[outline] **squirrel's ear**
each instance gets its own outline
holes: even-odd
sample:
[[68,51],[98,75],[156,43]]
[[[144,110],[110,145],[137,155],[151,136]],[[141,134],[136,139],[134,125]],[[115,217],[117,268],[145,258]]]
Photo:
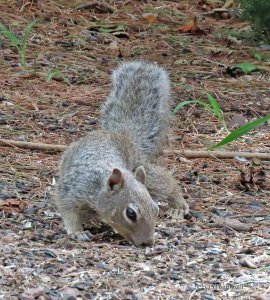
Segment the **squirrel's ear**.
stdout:
[[145,170],[143,166],[140,166],[136,168],[134,174],[135,172],[135,178],[140,182],[143,184],[145,184],[146,179],[146,175]]
[[115,168],[116,169],[113,169],[112,173],[109,178],[108,181],[108,186],[111,191],[118,191],[123,187],[124,179],[122,173],[119,169]]

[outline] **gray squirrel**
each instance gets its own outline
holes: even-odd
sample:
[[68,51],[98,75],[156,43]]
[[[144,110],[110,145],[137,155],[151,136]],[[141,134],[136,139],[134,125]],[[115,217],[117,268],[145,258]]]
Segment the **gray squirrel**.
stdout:
[[181,218],[189,212],[189,208],[182,196],[180,188],[170,173],[165,169],[156,164],[156,159],[161,153],[167,142],[170,124],[170,82],[166,71],[155,64],[141,61],[135,61],[122,64],[112,73],[112,89],[101,110],[101,130],[94,131],[68,147],[63,156],[60,165],[60,176],[57,184],[55,200],[63,219],[67,234],[76,239],[89,241],[93,235],[88,231],[83,231],[83,224],[96,220],[103,221],[136,246],[152,246],[154,242],[155,227],[159,213],[158,202],[167,201],[171,211]]

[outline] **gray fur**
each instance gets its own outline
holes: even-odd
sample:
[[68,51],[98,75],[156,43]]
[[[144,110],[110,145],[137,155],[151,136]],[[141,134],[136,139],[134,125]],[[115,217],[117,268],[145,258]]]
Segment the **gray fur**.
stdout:
[[112,89],[109,96],[103,106],[102,111],[101,124],[104,129],[111,132],[122,133],[126,133],[130,134],[134,142],[148,158],[152,158],[161,153],[167,141],[170,119],[169,101],[170,95],[170,82],[167,74],[165,70],[155,64],[136,61],[123,64],[113,72],[112,79]]
[[[168,201],[170,207],[179,210],[183,214],[188,212],[188,207],[182,196],[178,185],[167,171],[149,162],[163,149],[168,131],[169,111],[169,80],[165,71],[156,65],[142,62],[132,62],[119,67],[113,74],[113,89],[103,108],[102,123],[102,130],[92,132],[72,145],[65,151],[60,166],[60,177],[57,187],[55,198],[63,219],[68,234],[75,238],[89,241],[91,234],[83,231],[83,223],[88,223],[96,219],[103,221],[112,226],[113,229],[121,234],[135,245],[152,245],[154,241],[154,234],[158,211],[157,201]],[[137,222],[132,222],[125,213],[127,208],[131,208],[137,212]]]

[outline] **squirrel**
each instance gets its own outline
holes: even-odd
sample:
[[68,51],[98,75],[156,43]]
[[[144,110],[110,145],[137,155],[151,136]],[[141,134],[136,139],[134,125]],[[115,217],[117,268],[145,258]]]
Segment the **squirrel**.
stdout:
[[189,207],[183,198],[180,187],[169,172],[156,164],[156,160],[167,143],[170,125],[170,82],[167,72],[161,67],[155,64],[142,61],[135,61],[122,64],[112,73],[112,89],[101,109],[101,129],[91,132],[73,144],[64,152],[60,165],[60,176],[57,184],[55,200],[62,217],[68,235],[76,239],[89,241],[94,236],[88,231],[84,231],[83,224],[96,220],[102,221],[111,226],[115,232],[119,233],[129,241],[136,246],[152,246],[154,242],[155,227],[158,217],[159,209],[157,204],[161,201],[167,201],[169,208],[180,218],[189,213]]

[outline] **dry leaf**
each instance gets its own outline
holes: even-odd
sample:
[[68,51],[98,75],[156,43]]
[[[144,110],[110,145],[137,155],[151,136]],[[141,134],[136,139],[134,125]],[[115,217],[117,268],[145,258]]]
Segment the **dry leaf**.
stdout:
[[157,21],[157,16],[158,16],[157,14],[149,13],[145,13],[141,16],[143,16],[143,18],[147,20],[149,24],[150,24]]
[[245,190],[246,191],[247,191],[251,190],[256,191],[267,188],[266,187],[266,173],[263,166],[261,164],[260,160],[256,159],[254,159],[250,162],[248,162],[239,168],[240,174],[240,188]]
[[237,114],[235,115],[234,115],[228,124],[228,128],[232,130],[233,129],[239,128],[240,127],[244,125],[248,122],[246,118],[242,115],[241,114]]
[[198,23],[196,15],[192,20],[188,22],[179,28],[178,31],[184,33],[190,33],[196,35],[201,35],[206,33],[201,29],[199,28]]
[[12,199],[9,199],[5,200],[0,200],[0,211],[2,211],[6,213],[10,213],[19,212],[23,210],[27,205],[26,202],[19,200]]

